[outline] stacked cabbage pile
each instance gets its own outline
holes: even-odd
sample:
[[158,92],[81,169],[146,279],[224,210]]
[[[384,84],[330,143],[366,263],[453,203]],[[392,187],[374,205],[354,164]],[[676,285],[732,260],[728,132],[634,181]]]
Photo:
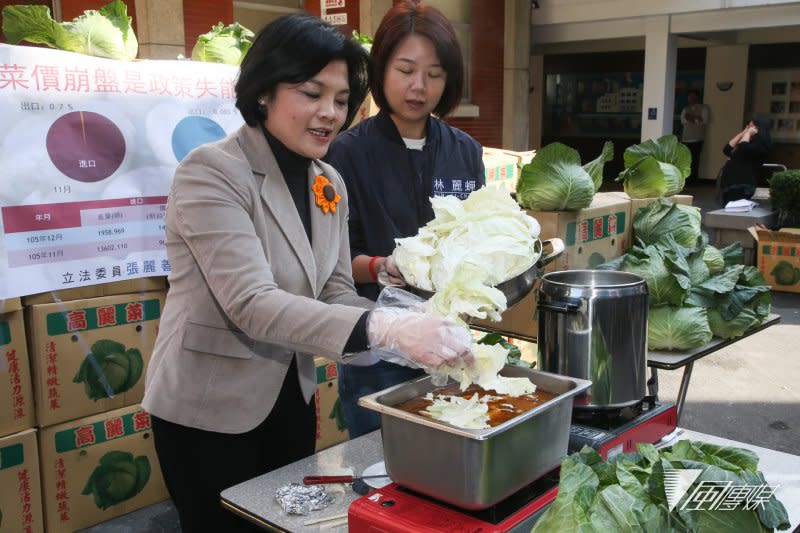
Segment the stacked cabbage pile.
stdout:
[[650,204],[634,217],[633,229],[637,244],[625,255],[598,267],[626,271],[642,276],[647,282],[649,292],[648,347],[653,350],[687,350],[704,346],[715,336],[725,339],[740,336],[749,329],[763,322],[769,314],[771,299],[770,288],[756,267],[743,265],[744,252],[740,242],[719,250],[708,244],[708,238],[701,230],[701,216],[698,208],[676,204],[661,199]]

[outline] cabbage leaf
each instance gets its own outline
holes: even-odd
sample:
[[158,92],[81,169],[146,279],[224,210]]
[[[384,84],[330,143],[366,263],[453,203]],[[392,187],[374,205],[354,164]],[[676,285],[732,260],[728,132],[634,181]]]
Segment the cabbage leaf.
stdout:
[[57,22],[52,17],[49,7],[37,5],[16,5],[3,8],[3,32],[9,44],[16,44],[23,41],[46,45],[53,48],[94,56],[123,60],[134,60],[138,52],[138,42],[131,26],[132,17],[127,16],[127,5],[122,0],[114,0],[98,10],[87,10],[81,15],[70,22]]

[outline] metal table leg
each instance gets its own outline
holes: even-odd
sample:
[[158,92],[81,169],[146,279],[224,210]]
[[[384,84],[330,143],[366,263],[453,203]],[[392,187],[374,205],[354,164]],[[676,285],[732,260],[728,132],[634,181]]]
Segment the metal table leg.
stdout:
[[694,360],[685,366],[678,393],[677,402],[677,422],[679,422],[681,417],[682,411],[690,380],[693,368]]

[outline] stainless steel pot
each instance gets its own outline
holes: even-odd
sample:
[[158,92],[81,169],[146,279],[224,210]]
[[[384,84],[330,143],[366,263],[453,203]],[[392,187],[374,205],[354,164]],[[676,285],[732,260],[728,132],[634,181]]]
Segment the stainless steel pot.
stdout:
[[544,275],[538,291],[538,368],[544,371],[591,380],[593,385],[586,395],[576,400],[575,408],[613,409],[631,406],[643,399],[646,393],[648,290],[643,277],[624,272],[595,270],[574,270],[549,273]]
[[[528,270],[498,284],[496,288],[503,292],[506,297],[508,308],[524,298],[531,290],[544,267],[559,257],[564,252],[565,248],[563,240],[558,238],[553,238],[543,241],[537,240],[536,247],[540,254],[539,258]],[[402,288],[425,299],[431,298],[435,293],[431,291],[405,284]],[[544,248],[551,248],[550,253],[543,253]]]

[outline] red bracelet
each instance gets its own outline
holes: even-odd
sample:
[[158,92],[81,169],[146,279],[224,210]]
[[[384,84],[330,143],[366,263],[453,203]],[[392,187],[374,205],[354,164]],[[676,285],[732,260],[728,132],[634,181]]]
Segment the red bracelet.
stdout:
[[368,264],[368,270],[371,277],[373,281],[377,281],[378,275],[376,271],[375,272],[375,267],[374,265],[376,260],[380,259],[380,256],[372,256],[369,261]]

